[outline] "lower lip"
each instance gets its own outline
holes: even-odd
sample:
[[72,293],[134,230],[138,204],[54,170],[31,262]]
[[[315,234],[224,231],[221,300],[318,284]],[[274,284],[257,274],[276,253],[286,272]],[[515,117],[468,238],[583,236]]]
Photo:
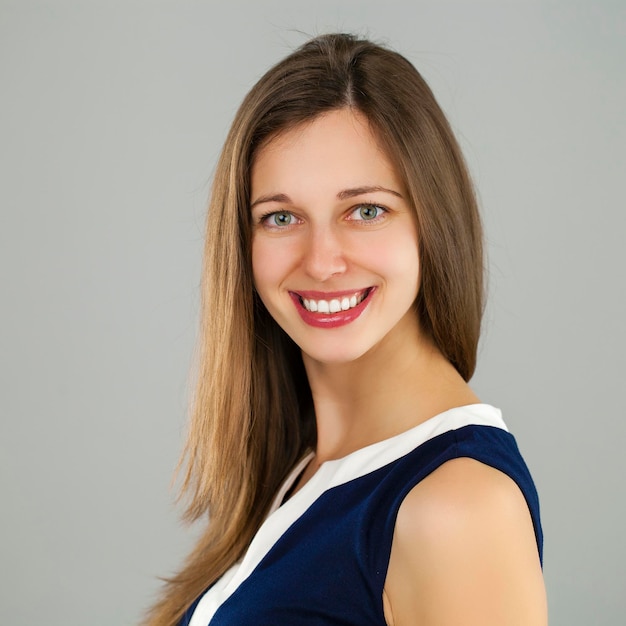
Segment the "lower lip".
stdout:
[[308,311],[303,305],[299,297],[296,293],[290,292],[290,295],[295,304],[297,310],[304,322],[312,326],[320,328],[335,328],[347,325],[359,317],[368,305],[376,288],[370,288],[365,298],[356,306],[347,310],[328,314]]

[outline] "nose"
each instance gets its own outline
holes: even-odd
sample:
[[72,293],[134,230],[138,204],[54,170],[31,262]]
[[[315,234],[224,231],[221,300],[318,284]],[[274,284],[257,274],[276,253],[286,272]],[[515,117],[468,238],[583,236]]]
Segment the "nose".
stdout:
[[308,235],[303,261],[305,272],[317,282],[324,282],[334,276],[344,273],[348,267],[345,256],[345,249],[336,231],[331,227],[313,227]]

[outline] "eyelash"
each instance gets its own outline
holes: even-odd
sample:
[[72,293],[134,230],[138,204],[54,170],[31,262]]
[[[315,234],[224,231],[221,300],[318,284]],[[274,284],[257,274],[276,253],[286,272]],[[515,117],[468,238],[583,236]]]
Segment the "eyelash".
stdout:
[[259,224],[271,229],[276,229],[281,230],[287,228],[288,226],[292,226],[292,224],[281,226],[274,224],[269,224],[268,221],[272,216],[280,215],[282,214],[289,215],[293,218],[298,219],[294,214],[289,211],[284,210],[282,211],[272,211],[264,214],[259,217],[258,222]]
[[[348,214],[351,216],[358,211],[364,208],[373,208],[380,212],[375,217],[369,220],[363,219],[350,219],[350,221],[360,222],[365,224],[370,223],[378,223],[381,217],[387,213],[388,213],[388,209],[378,204],[372,203],[361,203],[350,209]],[[258,223],[271,229],[282,230],[294,225],[290,223],[286,225],[280,226],[276,224],[269,224],[268,221],[271,217],[282,214],[289,215],[297,220],[300,220],[294,214],[289,211],[286,210],[282,211],[271,211],[261,215],[258,219]]]
[[350,215],[352,215],[356,212],[364,208],[372,208],[381,211],[373,218],[368,220],[364,219],[352,220],[355,221],[367,223],[378,223],[381,217],[387,213],[388,213],[388,209],[378,204],[372,203],[361,203],[353,208],[350,212]]

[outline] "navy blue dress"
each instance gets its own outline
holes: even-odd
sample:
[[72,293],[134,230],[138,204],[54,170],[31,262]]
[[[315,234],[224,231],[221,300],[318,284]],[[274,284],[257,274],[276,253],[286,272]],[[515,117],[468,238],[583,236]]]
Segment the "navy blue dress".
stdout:
[[277,496],[271,511],[243,558],[190,607],[178,626],[305,626],[316,625],[385,626],[382,598],[397,513],[404,498],[414,486],[449,459],[469,457],[500,470],[515,481],[526,499],[534,527],[539,557],[542,558],[542,535],[537,494],[530,474],[520,454],[514,438],[507,430],[498,410],[488,405],[476,404],[447,411],[398,436],[366,447],[340,459],[324,463],[313,477],[291,498],[282,504],[283,497],[311,457],[305,458],[294,470]]

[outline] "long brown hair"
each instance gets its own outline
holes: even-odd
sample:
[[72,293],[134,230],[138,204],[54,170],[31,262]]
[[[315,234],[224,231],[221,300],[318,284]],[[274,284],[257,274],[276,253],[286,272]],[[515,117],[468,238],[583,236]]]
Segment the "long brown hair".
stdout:
[[350,106],[364,114],[400,174],[417,215],[421,281],[416,307],[422,327],[466,381],[474,372],[483,303],[482,233],[473,190],[459,147],[445,117],[427,84],[406,58],[377,44],[340,33],[314,38],[268,71],[250,91],[237,112],[217,166],[208,213],[202,287],[202,303],[196,396],[182,462],[186,468],[182,490],[189,499],[186,517],[190,521],[210,518],[210,523],[179,574],[170,579],[145,623],[151,626],[174,626],[193,600],[240,558],[264,519],[278,486],[307,447],[315,446],[315,428],[311,396],[299,350],[269,315],[253,290],[250,247],[250,170],[256,150],[277,134],[331,110]]

